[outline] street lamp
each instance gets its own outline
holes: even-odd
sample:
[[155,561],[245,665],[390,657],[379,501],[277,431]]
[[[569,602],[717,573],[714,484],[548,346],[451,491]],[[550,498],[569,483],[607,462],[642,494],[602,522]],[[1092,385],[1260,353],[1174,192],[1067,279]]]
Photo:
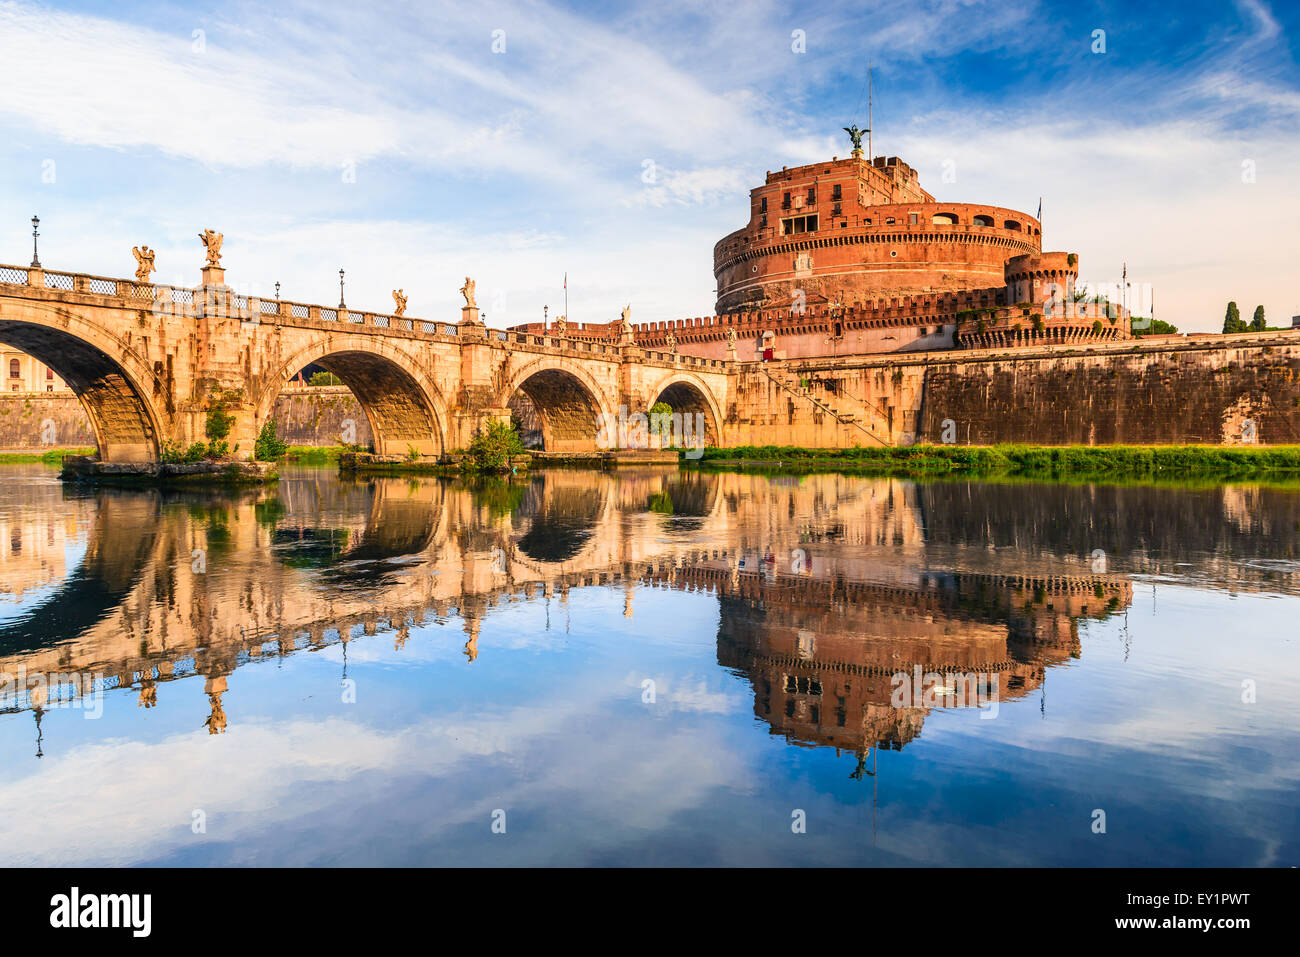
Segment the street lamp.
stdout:
[[31,265],[32,268],[42,268],[38,256],[37,246],[38,228],[40,220],[38,216],[34,215],[31,221],[33,225],[33,259]]
[[340,298],[339,309],[346,309],[344,298],[344,269],[340,268],[339,272],[340,282]]
[[275,285],[276,298],[278,302],[280,299],[280,291],[281,285],[278,280]]

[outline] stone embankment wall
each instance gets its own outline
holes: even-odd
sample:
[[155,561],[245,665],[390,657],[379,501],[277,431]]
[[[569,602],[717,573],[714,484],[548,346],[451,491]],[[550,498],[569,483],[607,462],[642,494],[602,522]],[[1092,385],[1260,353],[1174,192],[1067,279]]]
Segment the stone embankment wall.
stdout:
[[1044,444],[1300,443],[1300,331],[1265,334],[1180,336],[1078,346],[950,352],[746,364],[741,373],[736,402],[727,410],[726,432],[729,444],[841,447],[944,442],[946,437],[957,444]]
[[0,450],[34,450],[46,447],[86,448],[95,446],[95,438],[88,419],[78,399],[70,393],[12,393],[0,393]]
[[368,445],[373,438],[367,418],[359,403],[346,387],[310,387],[302,389],[286,389],[277,398],[273,413],[278,435],[290,445],[323,446],[343,444],[346,440],[351,444]]
[[[350,434],[354,443],[368,445],[373,437],[367,418],[354,396],[344,387],[309,387],[301,389],[287,389],[278,396],[273,414],[279,436],[291,445],[326,446],[341,444]],[[94,447],[95,439],[88,418],[75,396],[41,393],[0,393],[0,450],[31,450],[46,447]]]

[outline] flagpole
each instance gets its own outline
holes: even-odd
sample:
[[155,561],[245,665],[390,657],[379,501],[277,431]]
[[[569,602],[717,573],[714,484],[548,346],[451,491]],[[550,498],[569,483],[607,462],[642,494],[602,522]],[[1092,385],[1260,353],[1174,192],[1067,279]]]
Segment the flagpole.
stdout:
[[565,312],[566,320],[567,322],[569,307],[568,308],[567,288],[567,272],[564,273],[564,286]]

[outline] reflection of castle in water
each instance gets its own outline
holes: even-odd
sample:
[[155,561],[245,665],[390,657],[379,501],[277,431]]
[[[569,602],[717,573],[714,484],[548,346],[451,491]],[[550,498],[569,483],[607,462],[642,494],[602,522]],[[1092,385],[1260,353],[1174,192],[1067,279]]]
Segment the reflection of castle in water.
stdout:
[[[52,594],[0,624],[0,673],[72,677],[35,694],[15,686],[0,690],[0,711],[47,710],[59,700],[92,690],[134,690],[143,708],[167,703],[161,686],[202,675],[213,734],[226,727],[228,677],[256,661],[343,645],[386,633],[400,649],[415,628],[459,624],[466,658],[475,661],[482,622],[500,604],[566,594],[572,588],[622,583],[631,615],[637,586],[711,591],[720,605],[717,660],[753,683],[756,715],[792,742],[832,746],[860,753],[874,746],[899,747],[917,735],[930,705],[893,706],[891,677],[919,666],[924,673],[996,675],[999,700],[1012,701],[1040,689],[1046,669],[1080,655],[1079,623],[1128,608],[1133,590],[1126,576],[1094,573],[1087,557],[1097,540],[1058,543],[1056,515],[1069,513],[1088,489],[1050,490],[1026,505],[1021,488],[928,484],[827,475],[772,480],[752,475],[703,475],[665,470],[606,475],[578,472],[538,473],[525,482],[375,481],[355,484],[286,475],[279,487],[225,498],[101,492],[75,506],[92,516],[82,561]],[[1137,555],[1126,570],[1154,570],[1182,556],[1141,536],[1165,527],[1157,494],[1139,488],[1099,511],[1099,521],[1123,514],[1108,540],[1120,542],[1110,556]],[[1289,546],[1265,534],[1275,521],[1244,525],[1232,495],[1222,495],[1222,521],[1201,524],[1212,533],[1187,547],[1266,557]],[[24,505],[34,527],[66,514],[68,491],[51,486],[49,502]],[[1256,505],[1292,523],[1295,503],[1253,496]]]
[[929,693],[938,707],[1018,699],[1042,686],[1047,668],[1080,656],[1079,619],[1100,618],[1130,606],[1133,588],[1127,580],[1108,576],[1043,578],[937,573],[925,574],[917,587],[889,586],[834,577],[741,575],[708,565],[681,570],[678,583],[707,584],[718,591],[722,610],[718,639],[718,662],[746,676],[754,686],[754,714],[793,743],[830,746],[859,753],[874,747],[897,749],[918,735],[929,707],[912,701],[900,707],[897,696],[901,685],[912,690],[918,703]]

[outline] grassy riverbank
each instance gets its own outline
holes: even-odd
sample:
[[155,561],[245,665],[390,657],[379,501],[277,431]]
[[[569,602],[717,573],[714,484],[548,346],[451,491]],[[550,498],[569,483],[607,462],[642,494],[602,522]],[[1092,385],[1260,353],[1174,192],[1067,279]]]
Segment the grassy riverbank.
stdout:
[[682,460],[688,466],[707,468],[778,468],[784,471],[839,471],[901,476],[1001,476],[1056,480],[1092,480],[1115,481],[1173,478],[1227,480],[1300,478],[1300,445],[1274,446],[1067,446],[1055,447],[1018,445],[970,446],[922,445],[918,446],[841,449],[811,449],[769,446],[707,449],[698,461]]
[[0,452],[0,464],[33,464],[37,463],[57,466],[61,465],[63,456],[68,455],[92,455],[96,451],[92,448],[63,448],[40,452],[36,451],[12,452]]
[[341,454],[350,448],[343,446],[307,446],[295,445],[289,446],[284,461],[292,464],[322,465],[337,464]]

